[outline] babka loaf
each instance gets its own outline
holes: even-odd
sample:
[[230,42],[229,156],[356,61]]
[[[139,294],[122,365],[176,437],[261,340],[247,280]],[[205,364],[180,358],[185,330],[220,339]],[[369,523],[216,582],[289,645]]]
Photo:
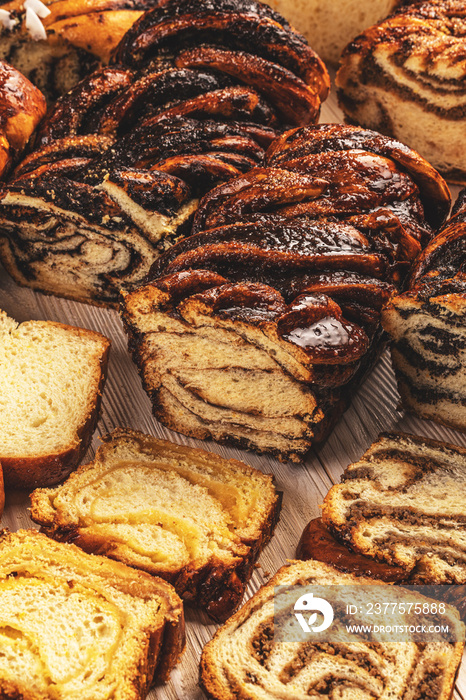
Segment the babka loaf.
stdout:
[[55,484],[64,479],[79,463],[88,448],[99,416],[102,393],[106,377],[110,341],[99,333],[48,321],[30,321],[19,324],[0,310],[0,384],[1,400],[0,423],[0,460],[7,485],[22,488],[32,488]]
[[17,70],[0,60],[0,178],[4,177],[13,163],[19,159],[32,134],[45,114],[46,109],[44,97],[38,89],[33,85]]
[[384,19],[401,4],[403,0],[268,0],[266,3],[285,16],[308,40],[324,61],[336,67],[344,47],[356,36],[366,28]]
[[230,442],[298,461],[314,440],[322,440],[347,403],[349,395],[377,354],[380,336],[380,310],[431,233],[429,222],[435,227],[444,217],[450,204],[446,183],[421,157],[400,144],[369,131],[338,125],[322,125],[291,131],[275,141],[267,152],[267,168],[259,168],[216,188],[205,196],[195,217],[194,234],[175,245],[154,264],[151,273],[154,281],[124,296],[122,314],[132,353],[158,419],[168,427],[196,438]]
[[[388,587],[369,578],[357,578],[316,561],[294,562],[284,567],[217,631],[214,637],[204,648],[201,659],[200,676],[201,684],[211,700],[236,700],[241,697],[250,700],[276,700],[284,698],[347,698],[353,700],[376,698],[380,700],[447,700],[451,698],[464,644],[464,625],[458,621],[457,612],[445,605],[445,618],[453,635],[450,639],[440,638],[435,641],[419,642],[409,637],[404,641],[390,641],[374,631],[368,638],[347,639],[337,635],[327,642],[326,631],[295,642],[277,634],[276,623],[294,617],[293,604],[297,597],[289,594],[288,607],[282,601],[279,605],[280,590],[293,591],[293,586],[304,592],[314,590],[315,585],[325,592],[325,602],[330,601],[335,613],[334,625],[355,622],[344,615],[344,591],[352,591],[352,603],[367,604],[367,593],[358,599],[357,585],[371,586],[375,590]],[[390,600],[403,602],[405,611],[420,603],[424,604],[430,599],[398,588],[398,595],[392,590]],[[409,627],[419,625],[420,617],[404,611],[400,621]]]
[[329,78],[324,65],[302,37],[291,29],[283,18],[254,0],[214,0],[205,4],[192,0],[167,0],[141,17],[128,31],[117,48],[114,59],[119,64],[102,69],[80,83],[50,110],[37,135],[37,147],[18,167],[0,194],[0,255],[7,270],[19,284],[80,301],[115,304],[120,289],[139,285],[160,253],[188,233],[199,198],[213,186],[262,163],[265,148],[283,127],[316,122],[321,102],[329,91]]
[[102,439],[106,442],[98,451],[94,462],[84,465],[63,484],[55,489],[39,489],[32,493],[31,516],[47,534],[59,540],[72,541],[88,552],[102,554],[168,580],[185,600],[204,608],[214,618],[223,621],[238,607],[258,556],[271,536],[278,517],[281,500],[273,485],[271,476],[263,474],[238,461],[222,459],[217,455],[155,439],[134,431],[120,429]]
[[466,278],[464,268],[464,261],[466,246],[466,191],[463,191],[457,201],[452,217],[417,259],[408,283],[408,291],[391,299],[382,315],[382,322],[392,339],[391,353],[404,408],[418,415],[460,430],[466,430]]
[[184,647],[184,620],[182,603],[171,586],[164,581],[105,558],[88,555],[73,545],[58,543],[33,530],[21,530],[13,534],[4,530],[0,534],[0,695],[4,698],[27,698],[33,700],[143,700],[154,680],[161,681],[167,680]]
[[93,71],[109,62],[111,54],[127,30],[145,11],[156,4],[160,4],[160,0],[56,0],[25,0],[13,0],[0,6],[0,19],[4,26],[0,34],[0,58],[15,66],[37,86],[51,103],[74,87],[80,80]]
[[400,9],[388,19],[366,30],[345,48],[336,80],[340,104],[347,118],[352,122],[381,132],[399,139],[420,153],[454,183],[466,183],[466,167],[465,127],[466,105],[464,38],[466,31],[466,20],[463,0],[427,0]]
[[452,583],[466,584],[465,528],[466,490],[466,449],[407,434],[384,434],[366,452],[361,459],[347,468],[342,477],[342,483],[332,487],[324,501],[322,514],[324,523],[338,538],[356,552],[405,570],[405,579],[415,583],[436,584]]

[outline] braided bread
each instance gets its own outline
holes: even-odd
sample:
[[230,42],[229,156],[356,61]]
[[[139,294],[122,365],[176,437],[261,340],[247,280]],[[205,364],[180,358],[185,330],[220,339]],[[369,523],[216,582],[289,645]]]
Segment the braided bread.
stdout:
[[399,10],[385,21],[368,29],[347,46],[342,57],[341,66],[336,79],[340,104],[347,118],[352,122],[398,138],[420,153],[445,175],[448,180],[461,184],[466,183],[465,117],[466,113],[466,63],[464,49],[464,39],[466,32],[466,18],[463,0],[428,0]]
[[13,162],[18,159],[33,133],[46,111],[44,98],[40,91],[36,88],[16,69],[0,61],[0,178],[4,176]]
[[129,288],[141,282],[160,253],[188,233],[200,197],[215,185],[261,164],[265,149],[285,125],[305,124],[317,120],[320,103],[329,90],[328,74],[315,53],[276,13],[252,0],[218,0],[203,4],[189,0],[171,0],[144,14],[127,33],[114,54],[119,65],[101,69],[77,85],[50,110],[37,135],[37,147],[18,167],[0,197],[0,221],[2,228],[0,254],[8,271],[19,284],[81,301],[115,304],[120,287]]
[[[430,600],[414,592],[393,589],[370,578],[356,578],[317,561],[293,562],[284,567],[217,631],[214,637],[204,648],[201,658],[200,679],[208,697],[214,700],[236,700],[241,697],[250,700],[270,700],[319,698],[402,700],[449,700],[452,696],[456,673],[460,663],[464,644],[464,625],[459,621],[457,612],[447,605],[444,619],[453,633],[452,638],[418,643],[411,634],[403,641],[393,641],[393,631],[389,639],[381,631],[373,630],[365,638],[355,635],[350,640],[345,632],[345,623],[354,624],[355,619],[344,613],[351,590],[351,602],[362,608],[380,595],[389,596],[395,606],[402,611],[396,621],[408,629],[419,624],[422,616],[414,614],[415,605],[419,606]],[[336,616],[330,630],[298,639],[292,634],[279,636],[294,617],[293,605],[299,590],[312,596],[315,592],[331,604]],[[322,619],[316,599],[314,619]],[[330,631],[335,629],[334,637],[330,637]]]
[[404,407],[408,410],[425,418],[462,430],[466,430],[466,328],[465,323],[466,301],[466,279],[464,269],[464,260],[466,241],[466,192],[464,189],[457,201],[451,218],[417,259],[408,283],[408,291],[393,298],[384,310],[382,318],[383,325],[392,338],[392,358]]
[[430,234],[430,226],[441,222],[449,208],[449,194],[445,182],[422,158],[405,147],[372,132],[338,125],[322,125],[292,130],[275,141],[267,152],[267,167],[255,169],[212,190],[204,197],[195,217],[192,236],[171,247],[152,267],[153,282],[124,296],[122,315],[129,337],[129,345],[158,419],[168,427],[194,437],[227,441],[298,461],[313,441],[323,439],[347,403],[349,395],[378,353],[380,310],[404,276],[407,267]]

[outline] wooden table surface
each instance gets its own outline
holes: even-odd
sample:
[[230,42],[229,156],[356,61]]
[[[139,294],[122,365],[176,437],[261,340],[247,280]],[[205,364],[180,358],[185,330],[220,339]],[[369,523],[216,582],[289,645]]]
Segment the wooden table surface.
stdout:
[[[303,464],[287,464],[246,451],[190,439],[166,429],[152,417],[150,402],[142,388],[138,374],[127,351],[126,340],[118,313],[40,294],[18,287],[0,266],[0,307],[19,322],[31,319],[45,319],[67,323],[99,331],[111,339],[112,345],[107,382],[103,396],[102,414],[91,446],[85,460],[91,460],[99,443],[99,436],[119,426],[128,426],[177,443],[199,446],[226,457],[239,459],[255,468],[274,474],[278,488],[284,492],[282,513],[274,537],[262,554],[247,590],[248,598],[288,559],[293,558],[301,532],[309,520],[319,515],[319,505],[332,485],[339,482],[341,473],[349,463],[358,460],[381,431],[400,430],[450,442],[466,447],[466,435],[405,414],[398,409],[398,397],[388,352],[384,353],[376,368],[357,393],[350,408],[337,425],[327,443],[310,451]],[[203,613],[187,608],[187,646],[181,661],[166,685],[155,687],[148,696],[149,700],[202,700],[206,697],[198,687],[198,662],[203,645],[211,638],[216,628]],[[12,530],[35,527],[28,515],[29,495],[19,492],[7,492],[5,508],[1,523]],[[337,122],[342,120],[335,98],[332,94],[322,108],[321,122]],[[464,658],[453,699],[466,700],[466,664]]]

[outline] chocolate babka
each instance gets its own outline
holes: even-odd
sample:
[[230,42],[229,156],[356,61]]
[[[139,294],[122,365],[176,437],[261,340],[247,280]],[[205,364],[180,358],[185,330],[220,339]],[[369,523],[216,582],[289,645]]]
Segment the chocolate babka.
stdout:
[[347,118],[352,122],[395,137],[415,149],[443,173],[448,180],[461,184],[466,184],[466,124],[466,65],[464,47],[466,28],[465,4],[463,0],[427,0],[400,9],[388,19],[364,32],[345,48],[336,80],[340,104]]
[[466,247],[466,191],[463,191],[458,199],[450,220],[417,259],[409,280],[408,291],[391,299],[382,315],[382,322],[392,339],[391,353],[403,405],[406,409],[422,417],[462,430],[466,430],[466,278],[464,267]]
[[[322,515],[324,523],[337,538],[355,552],[392,567],[393,579],[428,584],[466,584],[465,521],[466,499],[466,449],[425,438],[404,434],[383,434],[366,452],[360,461],[350,465],[343,474],[341,483],[332,487],[324,501]],[[387,567],[380,577],[389,580],[390,571]],[[347,560],[345,568],[351,570],[351,564]],[[404,576],[399,576],[400,569],[404,570]]]
[[0,195],[0,257],[15,280],[22,285],[85,302],[116,303],[120,287],[129,288],[141,282],[160,253],[188,233],[200,197],[213,187],[262,163],[265,148],[286,126],[312,123],[318,118],[320,102],[328,94],[329,80],[325,67],[306,42],[274,11],[251,0],[217,0],[202,3],[192,0],[169,0],[143,15],[126,34],[114,54],[118,64],[101,69],[77,85],[50,110],[37,135],[36,149],[21,163]]
[[[411,631],[398,641],[393,641],[394,634],[384,635],[385,627],[368,632],[365,636],[348,633],[346,625],[355,625],[355,616],[346,612],[348,602],[359,609],[368,608],[367,601],[382,600],[401,612],[395,617],[399,626],[414,630],[431,616],[413,612],[436,602],[415,592],[396,589],[369,578],[356,578],[317,561],[293,562],[284,567],[220,628],[201,654],[200,681],[209,698],[215,700],[271,700],[316,698],[359,700],[450,700],[464,645],[464,625],[459,621],[457,612],[446,604],[441,619],[452,635],[418,641]],[[323,604],[333,609],[333,619],[327,629],[320,632],[314,627],[306,634],[297,634],[294,607],[303,593],[311,598],[301,616],[305,624],[321,623]],[[366,615],[364,620],[373,622],[374,616]],[[395,618],[386,615],[384,621],[391,621]]]
[[376,133],[342,125],[322,125],[292,130],[275,141],[267,152],[266,168],[257,168],[212,190],[204,197],[195,217],[192,236],[179,242],[153,264],[152,282],[124,296],[122,315],[130,339],[129,345],[158,419],[168,427],[197,438],[227,441],[297,461],[314,441],[323,439],[348,402],[349,395],[376,357],[380,347],[380,309],[402,280],[409,265],[449,209],[449,193],[445,183],[431,166],[409,149]]

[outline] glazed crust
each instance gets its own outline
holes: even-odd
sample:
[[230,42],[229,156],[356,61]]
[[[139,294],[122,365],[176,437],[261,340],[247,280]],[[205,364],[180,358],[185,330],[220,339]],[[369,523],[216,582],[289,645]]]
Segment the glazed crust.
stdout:
[[40,91],[35,87],[16,69],[0,60],[0,178],[4,177],[12,163],[16,162],[27,144],[32,134],[45,114],[46,109],[44,97]]

